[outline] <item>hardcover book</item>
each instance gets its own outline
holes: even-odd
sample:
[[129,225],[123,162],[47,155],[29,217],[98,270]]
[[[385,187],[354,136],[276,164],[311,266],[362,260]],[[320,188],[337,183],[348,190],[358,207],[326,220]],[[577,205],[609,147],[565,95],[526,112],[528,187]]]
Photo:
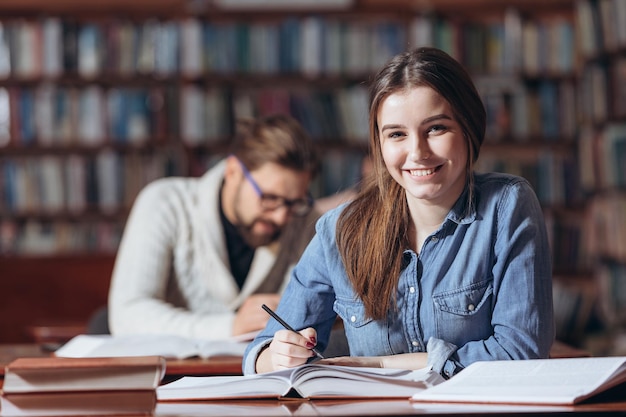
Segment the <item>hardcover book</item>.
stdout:
[[18,358],[7,365],[5,369],[4,383],[2,389],[4,395],[11,394],[18,394],[56,392],[112,391],[133,390],[154,390],[159,384],[165,373],[166,363],[164,358],[159,356],[145,356],[143,357],[91,358],[66,358],[48,357]]

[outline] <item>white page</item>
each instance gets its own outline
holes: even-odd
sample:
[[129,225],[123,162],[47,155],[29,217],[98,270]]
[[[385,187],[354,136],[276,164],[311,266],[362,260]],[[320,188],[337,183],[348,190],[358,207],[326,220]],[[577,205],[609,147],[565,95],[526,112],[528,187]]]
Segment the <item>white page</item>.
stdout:
[[277,397],[286,394],[292,385],[304,397],[403,397],[408,398],[417,391],[442,382],[443,378],[427,367],[416,371],[382,368],[349,367],[317,364],[310,364],[299,367],[262,374],[242,376],[208,377],[186,377],[157,388],[157,399],[162,400],[176,400]]
[[621,372],[621,381],[626,380],[626,357],[600,357],[596,358],[569,358],[530,360],[476,362],[449,380],[437,386],[414,395],[413,400],[520,403],[571,404],[589,396],[613,376]]
[[248,343],[236,340],[200,340],[171,335],[149,335],[125,335],[121,336],[101,335],[79,335],[73,338],[54,353],[59,357],[108,357],[131,356],[147,356],[156,355],[168,358],[187,358],[196,356],[207,357],[222,355],[229,355],[242,356]]

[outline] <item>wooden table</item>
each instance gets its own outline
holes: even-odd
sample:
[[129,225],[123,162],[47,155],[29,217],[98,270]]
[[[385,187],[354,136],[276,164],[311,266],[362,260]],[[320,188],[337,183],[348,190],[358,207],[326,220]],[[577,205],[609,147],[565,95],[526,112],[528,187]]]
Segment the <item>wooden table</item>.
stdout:
[[[205,359],[198,358],[180,359],[168,359],[167,363],[165,383],[184,375],[206,376],[215,375],[242,375],[242,358],[238,356],[217,356]],[[52,355],[52,352],[37,344],[0,344],[0,376],[4,375],[4,369],[7,364],[18,357],[43,357]]]
[[[168,359],[166,373],[169,378],[185,375],[242,375],[242,358],[238,356],[219,356],[206,359],[197,358],[181,359]],[[52,355],[52,351],[48,349],[46,344],[0,344],[0,376],[4,375],[4,368],[9,362],[19,357],[40,357]],[[551,357],[555,358],[562,357],[570,357],[591,356],[585,351],[574,348],[560,342],[556,342],[553,347],[551,353]]]
[[318,416],[339,417],[362,416],[418,416],[427,415],[450,416],[480,416],[485,415],[510,416],[593,416],[626,415],[626,401],[617,401],[571,406],[534,406],[473,404],[417,403],[406,400],[313,400],[309,401],[293,400],[250,400],[246,401],[211,401],[158,403],[153,416],[264,416],[268,417],[289,416]]
[[[261,400],[176,402],[158,403],[152,415],[156,417],[223,416],[262,416],[271,417],[294,416],[317,416],[340,417],[363,416],[416,416],[427,415],[450,416],[506,415],[517,416],[576,416],[617,415],[626,416],[626,384],[591,402],[572,406],[531,406],[511,405],[414,403],[408,400]],[[236,375],[241,373],[241,357],[216,357],[207,359],[168,360],[167,377],[173,379],[182,375]],[[18,357],[38,357],[51,355],[51,352],[33,344],[0,344],[0,371],[3,376],[5,364]],[[565,345],[557,345],[553,350],[552,357],[579,356],[586,356],[586,352],[570,348]],[[0,377],[0,388],[3,381]]]

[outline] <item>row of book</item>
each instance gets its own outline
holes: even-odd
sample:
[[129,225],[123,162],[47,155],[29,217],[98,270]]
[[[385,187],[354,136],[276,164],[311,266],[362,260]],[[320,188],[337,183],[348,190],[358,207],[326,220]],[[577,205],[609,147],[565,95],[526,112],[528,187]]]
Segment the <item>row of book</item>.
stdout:
[[107,143],[141,146],[149,142],[157,143],[173,137],[190,146],[215,144],[231,138],[235,120],[275,113],[291,114],[300,121],[312,137],[317,139],[363,143],[368,139],[368,124],[367,89],[360,85],[323,91],[307,88],[294,91],[279,87],[273,88],[237,89],[189,84],[178,87],[165,86],[144,88],[132,87],[107,87],[91,84],[82,88],[58,86],[46,83],[35,87],[0,87],[0,146],[12,144],[18,147],[36,145],[44,147],[85,146],[98,146]]
[[[210,154],[208,158],[192,155],[188,157],[185,153],[167,148],[157,149],[151,152],[119,152],[106,148],[91,153],[63,155],[41,155],[25,157],[0,157],[0,207],[0,213],[7,215],[77,215],[93,211],[105,215],[127,212],[139,191],[147,184],[155,179],[175,175],[185,175],[189,170],[188,165],[193,165],[195,174],[201,175],[219,158],[219,154]],[[327,196],[354,186],[361,178],[363,152],[358,150],[350,152],[339,150],[327,150],[324,155],[321,172],[313,185],[312,193],[317,197]]]
[[174,74],[197,76],[207,73],[297,73],[313,76],[332,74],[365,74],[377,70],[391,57],[409,47],[432,45],[448,51],[467,65],[470,70],[483,72],[520,71],[536,74],[548,72],[553,74],[572,73],[576,61],[575,52],[574,22],[563,18],[540,21],[523,21],[513,10],[507,20],[495,22],[466,22],[427,15],[401,18],[378,16],[374,19],[327,16],[282,17],[255,22],[235,18],[215,20],[197,18],[133,21],[120,18],[97,21],[78,21],[56,17],[37,19],[11,19],[0,21],[0,77],[30,78],[45,76],[54,77],[64,74],[77,74],[89,78],[103,74],[168,76]]
[[53,255],[94,253],[99,254],[116,254],[123,231],[123,222],[112,220],[91,220],[87,219],[46,221],[42,220],[25,220],[27,221],[3,219],[0,223],[0,255]]
[[571,209],[567,210],[559,209],[557,210],[544,210],[544,217],[548,233],[552,256],[553,269],[559,273],[571,273],[577,271],[589,271],[592,265],[592,258],[588,249],[588,237],[590,224],[590,220],[582,213]]
[[556,335],[557,340],[576,346],[581,344],[595,310],[596,305],[599,293],[594,280],[590,276],[585,276],[578,279],[556,276],[553,280],[553,306]]
[[80,214],[92,209],[104,214],[112,214],[129,208],[139,190],[149,182],[155,179],[184,172],[184,159],[167,149],[149,153],[119,153],[109,149],[103,149],[94,154],[46,155],[31,157],[0,158],[0,172],[3,180],[0,184],[0,212],[7,214],[57,214],[61,213]]
[[[97,209],[106,214],[128,208],[139,190],[149,182],[157,178],[173,175],[185,175],[190,164],[194,164],[196,173],[200,174],[208,168],[189,161],[196,157],[167,149],[158,149],[152,152],[119,152],[105,148],[90,154],[46,155],[0,158],[0,171],[2,175],[0,209],[8,213],[54,213],[63,212],[80,213],[90,209]],[[543,150],[538,154],[530,152],[527,158],[514,159],[494,152],[484,152],[479,160],[478,169],[484,171],[494,171],[514,173],[527,178],[533,186],[541,203],[547,206],[564,206],[579,203],[582,198],[578,181],[577,165],[569,155],[555,151]],[[320,183],[315,192],[316,196],[329,195],[353,185],[360,179],[363,151],[327,150],[324,155]],[[209,158],[206,163],[213,163],[215,158]],[[521,157],[522,151],[516,151]]]
[[591,204],[590,211],[590,225],[588,245],[588,251],[596,257],[600,259],[611,259],[622,262],[626,265],[626,194],[617,192],[612,194],[608,194],[604,196],[595,198]]
[[[598,287],[599,313],[607,328],[613,330],[626,327],[626,264],[613,261],[605,262],[598,266],[596,272]],[[619,347],[623,353],[626,349],[626,343]],[[615,346],[616,350],[619,346]],[[622,343],[626,342],[624,339]]]
[[[314,139],[366,145],[368,138],[368,90],[363,84],[330,89],[270,87],[261,87],[245,89],[187,84],[177,87],[116,87],[108,88],[92,83],[81,88],[57,86],[47,83],[34,87],[0,87],[0,146],[11,143],[16,146],[98,146],[106,143],[135,145],[139,146],[173,137],[190,146],[207,145],[223,142],[231,137],[235,119],[275,113],[293,114]],[[573,138],[576,127],[575,87],[571,81],[543,81],[535,85],[525,85],[506,78],[482,79],[477,82],[487,108],[488,119],[487,140],[491,142],[520,141],[537,138],[550,142]]]
[[570,154],[558,150],[516,147],[510,150],[486,149],[482,151],[477,163],[477,169],[481,171],[487,171],[505,172],[521,176],[527,179],[533,187],[542,205],[559,207],[574,206],[580,203],[583,197],[580,191],[578,170],[575,158]]
[[[0,221],[0,254],[18,254],[22,255],[39,254],[90,253],[116,253],[123,230],[124,221],[93,216],[94,218],[43,219],[29,218],[31,219],[10,218]],[[584,225],[579,222],[562,222],[558,216],[553,216],[551,220],[547,221],[554,262],[554,270],[570,271],[574,268],[588,268],[589,265],[584,262]]]
[[610,120],[626,118],[626,56],[612,58],[608,63],[595,61],[590,62],[583,68],[579,85],[580,97],[581,119],[587,123],[604,123]]
[[626,153],[626,123],[610,123],[601,128],[586,125],[581,128],[578,140],[578,152],[581,186],[585,191],[590,193],[596,190],[626,189]]
[[577,87],[572,80],[542,80],[530,83],[524,83],[513,77],[487,77],[476,79],[476,84],[486,109],[487,117],[486,142],[491,143],[498,143],[510,141],[527,142],[533,138],[549,142],[568,141],[575,137],[578,127]]
[[626,26],[622,23],[626,21],[626,3],[621,0],[580,0],[575,3],[576,17],[578,31],[580,50],[585,57],[596,57],[599,51],[616,51],[626,47]]

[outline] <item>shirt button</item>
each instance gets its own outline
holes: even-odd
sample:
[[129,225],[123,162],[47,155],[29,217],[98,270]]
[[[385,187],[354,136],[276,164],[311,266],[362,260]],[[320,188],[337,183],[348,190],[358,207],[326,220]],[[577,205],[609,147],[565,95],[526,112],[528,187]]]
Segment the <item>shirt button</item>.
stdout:
[[418,347],[419,346],[419,342],[415,341],[412,341],[412,345],[415,347]]
[[432,242],[434,243],[438,242],[439,238],[435,236],[434,235],[431,239]]
[[475,310],[475,306],[473,304],[469,304],[467,308],[468,308],[469,311],[473,311]]
[[356,323],[356,316],[351,316],[350,319],[350,321],[354,323],[355,321]]
[[415,287],[411,286],[409,289],[410,294],[411,293],[415,293]]

